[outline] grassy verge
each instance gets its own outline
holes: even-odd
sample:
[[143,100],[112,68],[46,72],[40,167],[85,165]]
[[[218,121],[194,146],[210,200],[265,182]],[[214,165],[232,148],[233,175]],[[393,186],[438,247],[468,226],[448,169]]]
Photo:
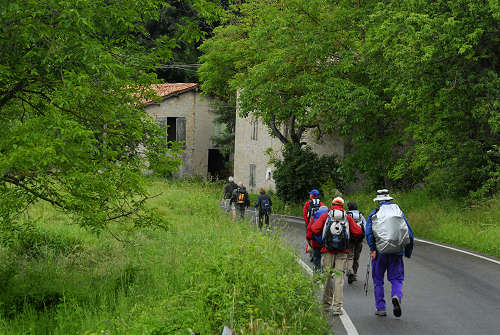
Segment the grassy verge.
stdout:
[[[448,199],[446,200],[433,199],[420,190],[407,193],[390,193],[402,209],[417,237],[450,244],[477,251],[489,255],[500,257],[500,219],[500,194],[479,204],[466,203]],[[360,210],[367,216],[375,208],[375,204],[372,200],[375,196],[371,193],[357,193],[344,196],[346,202],[353,201],[357,202]],[[273,196],[273,212],[299,216],[302,217],[303,204],[286,205],[275,196]],[[321,198],[325,203],[330,202],[333,196],[327,195]],[[252,195],[252,199],[256,199],[256,195]]]
[[286,248],[276,235],[258,233],[249,225],[234,223],[218,209],[218,191],[213,184],[184,182],[166,183],[156,181],[151,187],[153,193],[164,192],[151,205],[159,208],[171,224],[169,232],[154,230],[128,231],[124,228],[115,227],[115,232],[130,242],[123,243],[105,234],[97,236],[67,224],[65,219],[41,204],[30,216],[30,220],[39,218],[33,228],[16,237],[8,246],[5,242],[0,250],[0,334],[190,334],[190,330],[202,334],[219,334],[223,325],[229,325],[240,334],[326,334],[328,329],[313,295],[313,285],[296,262],[291,250]]

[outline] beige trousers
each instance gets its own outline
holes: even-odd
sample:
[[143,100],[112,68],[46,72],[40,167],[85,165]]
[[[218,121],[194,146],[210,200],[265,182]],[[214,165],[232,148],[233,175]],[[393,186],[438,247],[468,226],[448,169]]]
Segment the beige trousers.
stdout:
[[347,254],[343,253],[332,254],[328,253],[322,253],[322,263],[324,270],[327,274],[327,278],[323,295],[323,303],[326,304],[333,305],[333,311],[340,311],[343,306],[343,293],[344,279],[347,256]]

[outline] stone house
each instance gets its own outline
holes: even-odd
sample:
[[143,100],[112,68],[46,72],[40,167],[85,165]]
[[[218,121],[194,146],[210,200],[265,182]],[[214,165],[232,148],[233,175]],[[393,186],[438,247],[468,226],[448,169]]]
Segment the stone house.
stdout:
[[[275,182],[273,178],[273,166],[268,163],[270,157],[266,153],[270,148],[275,155],[281,156],[283,145],[280,140],[271,136],[268,128],[260,121],[251,117],[243,118],[240,117],[237,109],[235,132],[234,169],[234,177],[236,182],[242,181],[250,192],[256,193],[261,186],[267,190],[275,190]],[[306,133],[305,140],[317,154],[322,155],[335,153],[342,158],[344,154],[344,144],[342,139],[338,137],[328,137],[321,140],[321,142],[313,139],[313,135]]]
[[224,169],[225,160],[213,143],[211,139],[221,129],[214,122],[215,116],[211,111],[211,103],[210,98],[201,96],[198,83],[168,83],[155,85],[152,87],[161,99],[157,101],[147,101],[145,107],[146,112],[166,128],[168,141],[185,141],[185,148],[182,158],[183,163],[179,170],[178,176],[182,177],[193,176],[209,177],[209,175],[216,176]]

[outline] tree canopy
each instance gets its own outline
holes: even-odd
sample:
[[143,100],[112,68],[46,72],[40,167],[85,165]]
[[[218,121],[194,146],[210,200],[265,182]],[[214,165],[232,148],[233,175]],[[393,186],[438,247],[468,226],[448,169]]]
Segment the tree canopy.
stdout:
[[499,28],[498,2],[476,0],[400,1],[252,0],[240,5],[240,12],[224,25],[214,29],[214,36],[202,45],[200,76],[203,90],[208,93],[221,96],[232,96],[239,90],[239,104],[242,116],[253,115],[261,119],[283,143],[303,144],[305,131],[315,131],[320,135],[333,134],[344,138],[346,148],[343,166],[348,182],[356,174],[361,174],[366,186],[411,188],[422,182],[431,190],[446,196],[485,195],[498,190],[500,173],[499,136]]
[[150,196],[146,193],[142,172],[147,161],[156,168],[172,172],[178,164],[178,147],[168,148],[166,135],[144,111],[142,100],[153,97],[149,88],[156,78],[154,71],[157,61],[171,56],[172,41],[168,37],[152,38],[145,28],[146,23],[157,18],[161,1],[149,0],[126,0],[122,1],[90,0],[72,1],[58,0],[2,1],[0,5],[0,143],[0,226],[5,227],[12,225],[29,206],[39,200],[44,200],[73,217],[75,222],[94,230],[102,230],[108,222],[125,221],[138,225],[161,224],[154,211],[145,208],[145,201]]

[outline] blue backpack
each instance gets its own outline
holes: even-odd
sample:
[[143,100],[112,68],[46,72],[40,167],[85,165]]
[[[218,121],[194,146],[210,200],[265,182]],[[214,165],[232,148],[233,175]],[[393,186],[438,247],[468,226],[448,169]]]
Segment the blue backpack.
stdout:
[[[329,211],[327,207],[323,207],[325,208],[321,208],[315,212],[313,216],[315,222],[322,214],[323,214]],[[312,238],[317,242],[321,244],[323,244],[323,240],[322,235],[313,235]]]

